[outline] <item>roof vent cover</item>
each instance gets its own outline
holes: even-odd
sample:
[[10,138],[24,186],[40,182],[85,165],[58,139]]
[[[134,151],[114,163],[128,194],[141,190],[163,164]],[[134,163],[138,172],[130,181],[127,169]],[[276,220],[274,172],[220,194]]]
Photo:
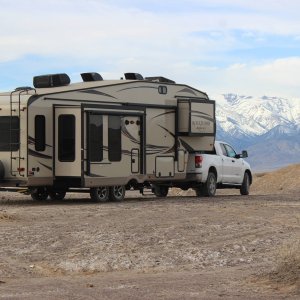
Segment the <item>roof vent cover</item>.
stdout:
[[90,72],[86,73],[81,73],[82,80],[85,82],[100,81],[104,80],[103,79],[102,77],[99,73],[93,72]]
[[143,76],[141,74],[137,73],[125,73],[124,76],[125,74],[125,79],[128,80],[144,80]]
[[43,88],[56,87],[69,85],[71,81],[68,75],[64,73],[60,73],[62,74],[50,74],[46,75],[36,76],[33,78],[33,84],[35,88]]

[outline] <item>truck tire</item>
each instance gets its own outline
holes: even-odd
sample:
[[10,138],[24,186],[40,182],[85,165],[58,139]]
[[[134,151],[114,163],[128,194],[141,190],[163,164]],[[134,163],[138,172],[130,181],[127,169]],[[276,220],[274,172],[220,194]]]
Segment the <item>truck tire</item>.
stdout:
[[1,160],[0,161],[0,179],[3,179],[5,174],[5,171],[4,166]]
[[155,196],[160,197],[166,197],[168,194],[169,187],[167,186],[165,186],[155,185],[153,189],[153,194],[154,192]]
[[244,177],[240,190],[240,194],[243,195],[249,195],[250,184],[250,180],[249,175],[247,172],[245,172]]
[[109,188],[105,186],[101,187],[95,187],[90,189],[90,196],[92,201],[97,202],[107,202],[109,199]]
[[212,172],[209,172],[208,175],[207,180],[204,184],[202,189],[204,196],[211,197],[215,196],[217,185],[216,175]]
[[119,202],[124,200],[125,196],[125,186],[113,186],[109,188],[109,199],[112,201]]

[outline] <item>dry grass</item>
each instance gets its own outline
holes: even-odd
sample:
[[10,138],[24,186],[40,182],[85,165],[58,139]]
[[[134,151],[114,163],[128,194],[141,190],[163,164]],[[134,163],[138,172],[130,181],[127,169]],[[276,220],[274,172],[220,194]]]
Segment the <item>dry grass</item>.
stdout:
[[0,221],[9,221],[16,220],[16,217],[13,215],[8,214],[6,211],[0,211]]
[[296,293],[300,293],[300,240],[295,240],[286,244],[280,248],[277,254],[277,263],[275,267],[267,276],[270,281],[282,287],[287,286],[293,288]]
[[251,187],[251,193],[256,194],[270,194],[293,193],[300,193],[300,164],[295,164],[278,170],[273,172],[267,173],[263,173],[255,174],[253,180],[253,184]]

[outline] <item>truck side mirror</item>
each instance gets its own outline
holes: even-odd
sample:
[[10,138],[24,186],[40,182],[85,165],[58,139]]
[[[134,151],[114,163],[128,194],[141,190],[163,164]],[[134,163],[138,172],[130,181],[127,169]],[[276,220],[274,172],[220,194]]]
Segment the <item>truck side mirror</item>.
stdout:
[[241,157],[246,158],[248,157],[248,154],[246,150],[243,150],[242,153]]

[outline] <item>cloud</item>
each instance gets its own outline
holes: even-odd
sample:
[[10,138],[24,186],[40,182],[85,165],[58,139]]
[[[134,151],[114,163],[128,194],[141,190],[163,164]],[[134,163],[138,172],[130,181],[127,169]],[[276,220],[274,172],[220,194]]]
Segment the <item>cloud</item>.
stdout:
[[[185,1],[157,0],[150,1],[124,0],[109,1],[101,0],[46,0],[42,1],[34,0],[0,0],[0,79],[1,89],[11,86],[11,81],[29,84],[33,75],[60,71],[70,72],[77,79],[80,71],[99,71],[106,78],[119,78],[123,72],[130,71],[140,72],[147,76],[156,75],[163,75],[177,81],[194,85],[203,90],[216,91],[240,90],[258,92],[268,85],[270,92],[274,81],[274,90],[288,91],[286,87],[290,87],[290,81],[275,74],[269,74],[276,70],[297,76],[289,69],[293,67],[289,57],[299,50],[298,40],[300,35],[300,21],[296,13],[300,8],[300,1],[289,0],[289,6],[279,1],[268,0],[257,2],[253,1],[223,0],[189,0]],[[283,50],[286,61],[279,62],[276,48],[291,43]],[[282,39],[276,45],[276,37],[286,37]],[[263,54],[260,48],[265,47]]]

